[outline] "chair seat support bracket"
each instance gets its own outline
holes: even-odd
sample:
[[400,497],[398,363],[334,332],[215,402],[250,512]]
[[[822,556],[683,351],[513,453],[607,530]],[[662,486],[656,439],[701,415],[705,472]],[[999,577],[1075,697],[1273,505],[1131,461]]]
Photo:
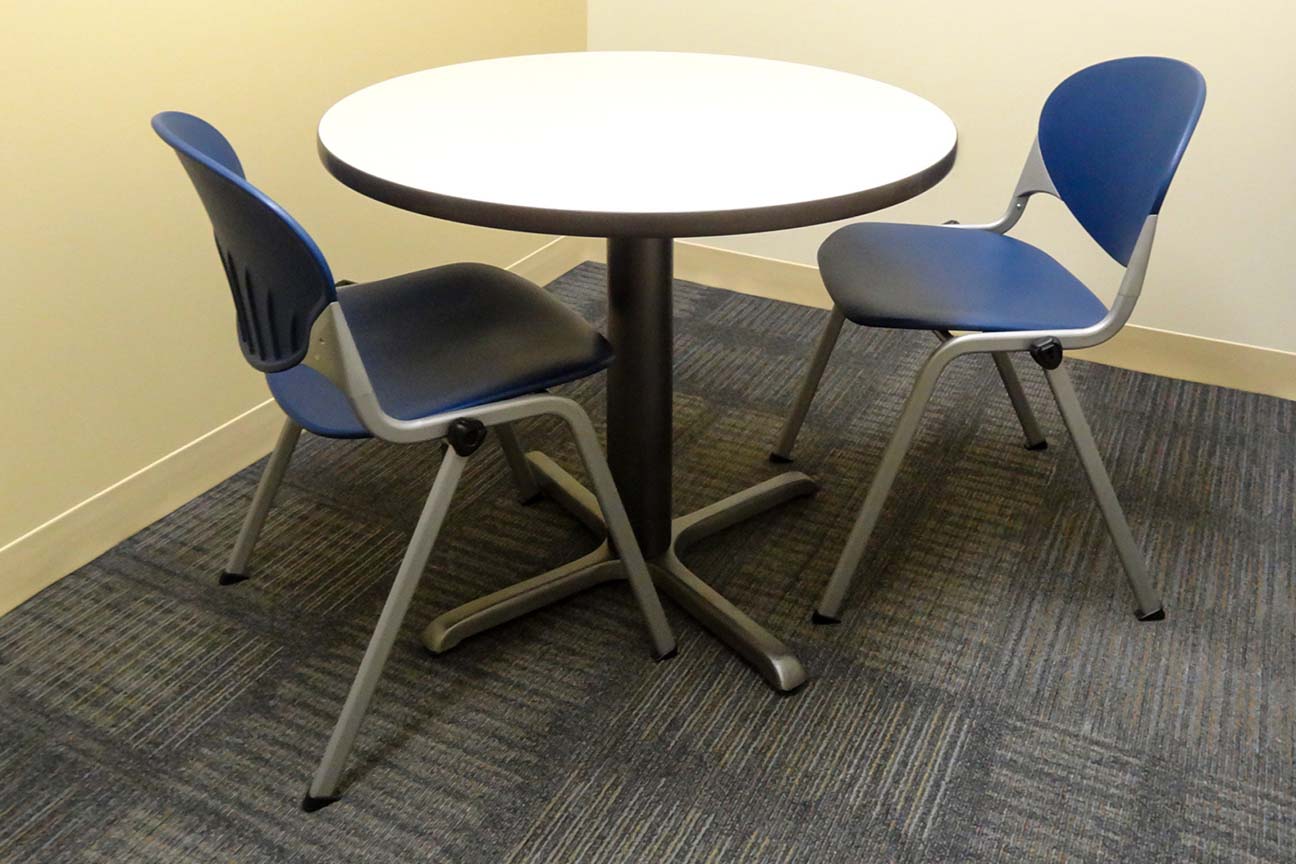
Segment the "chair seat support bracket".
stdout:
[[472,418],[459,418],[450,423],[446,435],[446,439],[457,455],[464,458],[471,456],[485,441],[487,434],[487,427],[479,420]]
[[1063,359],[1063,348],[1061,342],[1055,337],[1050,336],[1038,340],[1032,344],[1029,349],[1030,356],[1042,368],[1046,370],[1053,370],[1059,367]]

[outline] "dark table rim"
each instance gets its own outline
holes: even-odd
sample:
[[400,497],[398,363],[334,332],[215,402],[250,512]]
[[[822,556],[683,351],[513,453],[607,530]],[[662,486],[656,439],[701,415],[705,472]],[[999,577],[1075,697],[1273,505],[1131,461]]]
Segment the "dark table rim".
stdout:
[[344,185],[370,198],[398,208],[454,222],[528,233],[594,237],[640,237],[681,238],[756,233],[827,223],[875,212],[913,198],[938,184],[954,166],[957,150],[957,141],[943,158],[922,171],[879,187],[817,200],[734,210],[637,213],[549,209],[479,201],[419,189],[375,176],[351,165],[331,153],[317,136],[318,153],[326,169]]

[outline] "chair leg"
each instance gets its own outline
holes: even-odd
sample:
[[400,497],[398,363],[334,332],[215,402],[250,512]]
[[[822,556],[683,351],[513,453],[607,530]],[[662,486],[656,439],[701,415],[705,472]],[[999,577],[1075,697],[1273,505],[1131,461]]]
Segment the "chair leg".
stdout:
[[593,427],[587,417],[581,414],[567,419],[605,519],[610,540],[626,570],[629,583],[647,629],[655,657],[660,660],[675,656],[676,642],[663,610],[661,603]]
[[541,492],[511,424],[502,424],[493,427],[518,491],[519,499],[522,504],[531,504],[540,498]]
[[249,558],[263,526],[269,509],[286,471],[302,430],[293,420],[286,419],[274,448],[260,479],[234,547],[219,580],[219,584],[228,585],[240,582],[247,578],[246,571]]
[[1021,425],[1026,441],[1026,449],[1034,451],[1047,449],[1047,441],[1034,414],[1009,356],[1003,352],[993,352],[992,357]]
[[1161,599],[1148,575],[1143,558],[1134,539],[1098,451],[1091,431],[1065,368],[1060,367],[1044,370],[1065,424],[1075,444],[1085,471],[1125,570],[1128,581],[1137,601],[1136,616],[1139,620],[1162,620],[1165,616]]
[[[1047,441],[1034,415],[1011,360],[1006,352],[992,352],[992,358],[1010,399],[1012,405],[1022,427],[1026,440],[1026,449],[1036,451],[1047,449]],[[942,342],[954,338],[949,330],[936,330],[935,333]]]
[[778,440],[770,454],[770,461],[784,463],[792,461],[792,452],[797,437],[812,402],[829,359],[837,341],[845,319],[839,307],[834,304],[828,321],[817,342],[810,360],[810,364],[797,395],[791,412],[782,429]]
[[863,554],[901,464],[911,444],[919,422],[929,401],[945,362],[929,359],[922,369],[906,402],[896,428],[882,456],[876,473],[837,564],[812,617],[814,624],[837,623],[842,604],[861,561]]
[[467,457],[459,455],[454,449],[448,449],[443,460],[351,688],[320,763],[302,804],[304,810],[312,812],[337,800],[336,793],[340,776],[414,593],[419,582],[463,471]]

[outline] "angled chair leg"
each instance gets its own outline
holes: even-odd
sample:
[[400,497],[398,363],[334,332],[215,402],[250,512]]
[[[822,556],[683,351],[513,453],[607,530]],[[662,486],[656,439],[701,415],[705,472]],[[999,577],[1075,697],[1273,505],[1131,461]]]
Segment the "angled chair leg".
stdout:
[[993,352],[992,357],[1021,425],[1026,441],[1026,449],[1034,451],[1047,449],[1047,441],[1034,414],[1009,356],[1003,352]]
[[[1026,439],[1026,449],[1036,451],[1047,449],[1047,441],[1034,415],[1011,360],[1006,352],[992,352],[993,361],[1007,392]],[[953,334],[947,330],[936,330],[935,333],[940,340],[947,341],[953,338]]]
[[541,495],[541,490],[533,474],[511,424],[502,424],[493,427],[518,491],[519,500],[523,504],[529,504],[539,499]]
[[906,402],[896,428],[881,458],[879,465],[834,571],[819,601],[812,618],[815,624],[837,623],[842,604],[860,564],[863,554],[901,464],[910,446],[919,423],[946,362],[932,358],[924,365]]
[[655,656],[658,660],[670,658],[676,653],[676,642],[666,618],[659,598],[597,437],[588,417],[582,414],[566,417],[605,519],[610,541],[625,568],[631,588],[645,623]]
[[1162,620],[1165,616],[1161,599],[1149,577],[1142,557],[1124,515],[1067,372],[1061,365],[1054,369],[1045,369],[1045,373],[1066,426],[1075,444],[1088,478],[1122,562],[1129,582],[1137,601],[1136,616],[1139,620]]
[[467,460],[454,449],[448,449],[443,460],[345,703],[302,805],[307,812],[312,812],[337,800],[336,793],[340,776],[414,593],[419,582]]
[[770,454],[770,461],[784,463],[792,461],[792,452],[797,437],[812,402],[829,359],[837,341],[845,319],[839,307],[834,304],[828,321],[817,342],[810,360],[810,364],[797,395],[791,412],[782,429],[778,440]]
[[229,585],[245,580],[248,560],[265,521],[269,509],[288,466],[302,429],[292,419],[286,419],[274,448],[260,479],[234,547],[219,580],[220,585]]

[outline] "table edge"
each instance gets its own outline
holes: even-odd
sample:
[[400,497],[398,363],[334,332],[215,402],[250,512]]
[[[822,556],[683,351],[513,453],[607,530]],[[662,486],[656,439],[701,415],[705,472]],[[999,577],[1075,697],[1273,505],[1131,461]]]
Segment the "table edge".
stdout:
[[766,232],[827,223],[864,215],[907,201],[932,188],[947,176],[956,161],[958,147],[957,134],[949,152],[941,159],[913,175],[863,191],[811,201],[730,210],[635,213],[552,209],[474,200],[419,189],[381,178],[350,165],[329,151],[317,133],[317,151],[326,170],[342,184],[367,197],[404,210],[463,224],[538,234],[596,237],[705,237]]

